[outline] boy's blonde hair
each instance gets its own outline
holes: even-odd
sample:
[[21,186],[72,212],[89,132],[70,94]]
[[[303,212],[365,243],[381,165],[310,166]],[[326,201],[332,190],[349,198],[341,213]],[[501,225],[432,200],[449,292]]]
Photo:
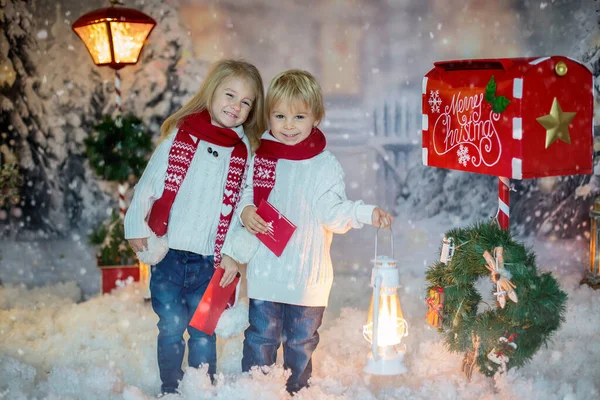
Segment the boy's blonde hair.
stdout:
[[165,120],[161,127],[161,140],[168,136],[173,129],[179,126],[185,117],[191,114],[197,113],[210,108],[215,91],[219,85],[229,78],[238,78],[245,79],[254,91],[256,96],[254,100],[249,114],[247,120],[243,123],[244,131],[248,137],[253,149],[257,147],[262,133],[266,130],[267,126],[264,110],[264,93],[263,82],[260,73],[254,65],[242,60],[229,60],[220,60],[212,65],[197,94],[189,101],[177,111]]
[[301,102],[311,109],[314,117],[320,122],[325,117],[325,111],[322,90],[313,75],[306,71],[296,69],[292,69],[281,73],[273,78],[268,89],[266,100],[266,113],[268,117],[273,110],[280,102],[285,101],[291,104]]

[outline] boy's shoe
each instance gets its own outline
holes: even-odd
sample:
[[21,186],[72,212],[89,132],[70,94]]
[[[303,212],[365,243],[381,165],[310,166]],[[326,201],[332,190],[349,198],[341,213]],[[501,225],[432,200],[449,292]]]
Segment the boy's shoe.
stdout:
[[163,398],[167,399],[168,398],[173,399],[180,396],[179,392],[161,392],[157,397],[157,399],[161,399]]

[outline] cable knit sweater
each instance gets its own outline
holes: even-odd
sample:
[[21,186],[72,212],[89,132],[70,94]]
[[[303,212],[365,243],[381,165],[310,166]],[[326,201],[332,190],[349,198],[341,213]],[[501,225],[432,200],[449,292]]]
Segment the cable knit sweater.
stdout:
[[[280,257],[276,256],[252,234],[248,233],[241,223],[240,214],[244,207],[253,204],[253,161],[249,171],[245,188],[236,212],[238,218],[234,217],[222,251],[240,263],[247,263],[248,296],[254,299],[306,306],[327,306],[329,295],[333,280],[333,272],[330,250],[333,233],[344,233],[353,228],[360,228],[366,223],[371,225],[374,206],[366,205],[361,201],[351,201],[346,199],[343,170],[337,159],[327,150],[310,159],[298,161],[279,159],[276,168],[276,183],[267,200],[298,227]],[[262,139],[274,140],[267,132]]]
[[[218,146],[204,141],[200,141],[186,176],[177,194],[170,213],[167,235],[169,248],[189,251],[203,255],[213,255],[224,190],[232,148]],[[146,220],[153,202],[163,194],[169,151],[178,129],[174,129],[156,149],[135,189],[134,195],[124,221],[126,239],[149,237],[151,232]],[[242,138],[250,153],[250,144],[241,126],[232,129]]]

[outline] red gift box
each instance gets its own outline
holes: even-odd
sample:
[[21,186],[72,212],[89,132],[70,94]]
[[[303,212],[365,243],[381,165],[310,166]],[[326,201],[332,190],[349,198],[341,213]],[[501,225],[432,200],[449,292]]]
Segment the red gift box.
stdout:
[[236,287],[242,274],[238,274],[229,285],[223,288],[219,285],[224,273],[224,269],[220,267],[216,268],[207,288],[191,319],[189,325],[209,335],[213,334],[221,315],[225,309],[234,305],[236,298]]
[[[592,173],[593,145],[593,73],[582,64],[566,57],[554,57],[448,61],[434,63],[435,67],[424,78],[422,95],[423,123],[422,131],[423,145],[423,164],[430,166],[473,172],[516,179]],[[492,104],[505,102],[504,98],[510,102],[494,112]]]
[[102,294],[110,293],[114,289],[117,287],[117,281],[124,281],[131,277],[135,281],[140,281],[140,269],[138,263],[133,265],[113,265],[109,266],[97,265],[101,270],[102,290]]
[[297,227],[282,214],[271,204],[263,198],[257,209],[257,214],[269,225],[269,230],[266,234],[258,233],[255,236],[272,251],[277,257],[281,256],[284,249],[289,241],[295,230]]

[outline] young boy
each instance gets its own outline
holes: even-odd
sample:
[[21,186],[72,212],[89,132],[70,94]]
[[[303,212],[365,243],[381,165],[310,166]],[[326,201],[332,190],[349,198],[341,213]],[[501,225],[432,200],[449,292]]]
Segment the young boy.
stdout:
[[[266,110],[271,130],[264,133],[248,175],[247,184],[236,212],[240,217],[227,236],[222,252],[224,263],[248,263],[247,271],[250,325],[245,332],[242,365],[243,371],[249,371],[252,366],[274,365],[278,347],[283,341],[284,367],[292,370],[286,388],[292,394],[307,386],[312,370],[311,356],[319,341],[318,333],[333,281],[333,272],[330,250],[333,233],[344,233],[353,228],[360,228],[366,223],[378,227],[389,227],[393,219],[392,215],[374,206],[366,205],[361,201],[350,201],[346,199],[343,170],[331,152],[324,150],[326,142],[324,135],[317,127],[325,113],[321,88],[310,73],[298,70],[289,70],[278,75],[271,82],[266,99]],[[267,200],[297,227],[280,258],[256,238],[255,233],[267,233],[267,223],[255,212],[262,199]]]

